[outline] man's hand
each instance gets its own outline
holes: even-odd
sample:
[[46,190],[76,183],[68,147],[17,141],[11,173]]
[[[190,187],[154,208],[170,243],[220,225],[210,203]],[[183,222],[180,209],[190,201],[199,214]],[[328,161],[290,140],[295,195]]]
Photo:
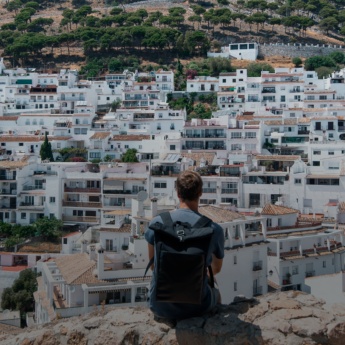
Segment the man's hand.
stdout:
[[[150,261],[154,256],[154,246],[148,243],[148,255]],[[151,268],[152,271],[154,267],[153,263],[150,268]]]
[[223,259],[218,259],[213,253],[212,256],[212,261],[211,265],[213,274],[215,275],[220,272],[222,267],[223,261]]

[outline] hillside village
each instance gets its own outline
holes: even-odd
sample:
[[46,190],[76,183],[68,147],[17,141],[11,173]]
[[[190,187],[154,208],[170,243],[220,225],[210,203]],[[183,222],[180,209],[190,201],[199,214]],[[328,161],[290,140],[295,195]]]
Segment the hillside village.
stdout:
[[[174,72],[169,70],[114,73],[95,80],[81,80],[76,70],[62,70],[57,73],[40,73],[20,68],[7,70],[1,60],[0,69],[0,222],[29,225],[43,217],[62,219],[66,232],[61,239],[61,252],[0,251],[1,267],[35,268],[43,274],[38,278],[38,290],[35,294],[35,313],[28,322],[43,324],[61,317],[69,317],[86,313],[97,307],[145,305],[150,277],[142,279],[148,261],[146,240],[142,237],[148,222],[161,211],[176,209],[178,200],[174,188],[177,173],[188,169],[199,171],[204,181],[200,212],[222,225],[226,239],[224,267],[218,278],[224,304],[229,303],[239,294],[249,298],[278,290],[298,290],[323,296],[328,306],[344,300],[343,276],[344,267],[345,191],[344,157],[345,121],[345,70],[335,72],[327,78],[319,79],[316,72],[297,68],[275,68],[274,72],[262,71],[260,77],[248,77],[246,68],[221,74],[217,77],[199,76],[187,80],[186,93],[200,95],[216,94],[218,110],[213,112],[211,119],[187,119],[186,109],[175,110],[169,107],[168,98],[186,96],[174,90]],[[46,135],[53,149],[54,161],[41,160],[40,150]],[[133,161],[121,161],[131,148],[135,154]],[[321,288],[332,285],[328,294]]]

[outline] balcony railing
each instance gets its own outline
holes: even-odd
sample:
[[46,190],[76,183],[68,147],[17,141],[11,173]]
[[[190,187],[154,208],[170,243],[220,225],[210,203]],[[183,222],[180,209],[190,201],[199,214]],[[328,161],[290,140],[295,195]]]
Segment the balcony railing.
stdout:
[[100,218],[99,217],[87,216],[62,216],[62,220],[65,221],[83,223],[98,223],[100,222]]
[[204,193],[216,193],[216,188],[203,188],[202,191]]
[[73,187],[69,187],[65,186],[64,189],[65,192],[82,193],[101,193],[101,188],[85,188]]
[[315,276],[315,271],[313,270],[311,271],[306,271],[305,273],[305,277],[310,277]]
[[236,189],[222,188],[221,190],[221,194],[237,194],[238,192],[238,190]]
[[263,295],[262,294],[262,286],[256,286],[258,287],[253,287],[253,296]]
[[24,185],[23,188],[24,191],[37,190],[45,190],[46,188],[46,186],[44,185]]
[[253,271],[257,271],[262,270],[263,265],[262,261],[255,261],[257,262],[253,262]]
[[18,208],[21,209],[25,209],[27,208],[31,209],[42,210],[44,209],[44,205],[43,204],[39,205],[31,203],[29,203],[21,202]]
[[62,206],[69,207],[77,207],[96,208],[100,208],[102,207],[102,203],[100,202],[87,202],[69,201],[63,201],[62,204]]
[[14,180],[16,179],[12,176],[14,175],[5,175],[7,176],[3,175],[0,175],[0,180]]
[[139,191],[127,190],[119,190],[109,189],[111,190],[104,189],[103,192],[103,194],[121,194],[121,195],[125,194],[130,195],[134,195],[138,194]]

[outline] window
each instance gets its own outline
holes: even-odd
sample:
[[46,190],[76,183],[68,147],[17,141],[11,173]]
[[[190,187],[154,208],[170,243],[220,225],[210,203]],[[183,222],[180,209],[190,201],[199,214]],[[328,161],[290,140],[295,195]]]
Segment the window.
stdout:
[[61,148],[61,143],[57,143],[57,148]]
[[256,138],[256,132],[246,132],[245,134],[245,138]]
[[297,275],[298,273],[298,266],[296,265],[297,266],[292,266],[292,275]]
[[241,138],[242,134],[241,132],[235,132],[231,133],[231,138],[233,139],[237,138]]
[[129,148],[129,145],[124,145],[124,148],[127,149]]
[[329,150],[328,155],[334,155],[334,151],[330,151]]
[[24,144],[23,143],[19,143],[19,146],[24,146]]
[[68,242],[68,238],[63,238],[63,244],[67,244]]
[[106,239],[106,251],[113,251],[113,240],[109,239]]
[[302,183],[301,179],[297,179],[297,178],[294,180],[295,184],[301,184]]
[[167,188],[167,183],[165,182],[155,182],[154,184],[154,188]]
[[100,159],[101,157],[101,153],[99,152],[90,152],[90,158]]
[[237,194],[238,192],[238,186],[236,182],[223,182],[221,186],[221,193],[223,194],[232,193]]
[[234,291],[237,291],[237,282],[234,282]]
[[22,211],[21,215],[21,219],[26,219],[26,213],[23,213]]
[[313,161],[312,164],[314,166],[320,166],[320,161]]
[[237,263],[237,257],[235,254],[233,258],[234,259],[233,262],[234,265],[238,264]]
[[226,83],[226,79],[222,79],[222,82],[225,83]]
[[326,268],[326,261],[323,261],[323,268]]
[[55,203],[56,200],[55,197],[50,197],[49,200],[50,203]]
[[176,150],[176,145],[170,145],[170,150]]
[[313,154],[316,155],[321,155],[321,151],[319,150],[315,151],[317,150],[313,151]]

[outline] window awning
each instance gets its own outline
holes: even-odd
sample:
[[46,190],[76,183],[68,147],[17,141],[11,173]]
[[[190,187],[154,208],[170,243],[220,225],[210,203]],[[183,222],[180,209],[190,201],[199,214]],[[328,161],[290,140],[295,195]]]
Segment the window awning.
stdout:
[[131,214],[131,210],[129,209],[121,209],[119,210],[115,210],[103,213],[106,215],[126,215]]
[[25,85],[25,84],[29,85],[27,84],[32,84],[32,80],[26,79],[18,79],[17,81],[16,79],[16,84]]

